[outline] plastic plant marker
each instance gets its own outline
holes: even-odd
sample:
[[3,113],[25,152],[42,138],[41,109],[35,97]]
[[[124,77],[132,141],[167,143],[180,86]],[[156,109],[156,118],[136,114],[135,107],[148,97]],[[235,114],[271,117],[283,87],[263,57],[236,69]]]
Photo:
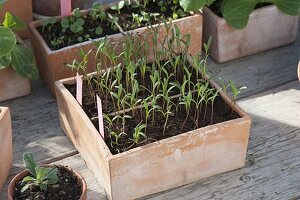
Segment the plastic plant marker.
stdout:
[[76,98],[79,104],[82,105],[82,78],[80,77],[78,73],[77,72],[76,79]]
[[72,0],[60,0],[61,12],[61,16],[63,17],[71,15],[72,10],[71,1]]
[[102,102],[98,95],[97,96],[97,103],[98,115],[99,131],[103,139],[104,139],[104,130],[103,117],[102,106]]

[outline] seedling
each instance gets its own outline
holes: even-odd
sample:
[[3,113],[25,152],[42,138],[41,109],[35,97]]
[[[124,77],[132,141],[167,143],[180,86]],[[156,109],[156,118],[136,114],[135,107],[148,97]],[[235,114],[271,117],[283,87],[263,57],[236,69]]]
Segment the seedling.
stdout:
[[24,153],[23,156],[23,162],[30,174],[30,175],[23,178],[22,182],[26,183],[25,184],[25,185],[21,190],[22,194],[24,192],[31,187],[32,187],[36,186],[40,188],[40,190],[47,190],[48,186],[51,185],[56,184],[59,180],[57,175],[58,171],[59,170],[55,167],[44,167],[38,166],[34,159],[32,154],[30,153]]
[[[162,138],[172,133],[172,126],[169,126],[170,119],[177,121],[178,119],[182,120],[179,125],[178,130],[186,130],[193,126],[197,128],[207,125],[206,118],[210,118],[210,123],[214,123],[214,113],[216,100],[220,91],[210,86],[210,79],[206,72],[206,64],[207,54],[201,61],[194,58],[192,65],[188,61],[187,50],[190,44],[189,40],[180,34],[178,27],[173,29],[169,26],[168,28],[172,36],[160,41],[157,36],[158,32],[152,33],[154,38],[153,42],[162,48],[153,48],[154,57],[152,63],[147,63],[147,59],[142,52],[147,52],[142,48],[147,48],[148,46],[132,36],[128,36],[126,41],[119,45],[118,50],[122,49],[121,53],[113,52],[117,49],[110,42],[104,41],[97,43],[97,58],[95,64],[97,67],[97,72],[93,79],[94,87],[98,94],[104,98],[104,108],[110,107],[114,106],[114,111],[110,113],[104,113],[107,130],[109,142],[116,152],[121,152],[149,141],[150,136],[146,139],[149,131],[159,123],[162,130]],[[107,68],[101,68],[103,60],[101,55],[105,55],[116,63],[115,67]],[[77,62],[80,63],[73,68],[82,70],[81,62]],[[174,48],[181,49],[180,53],[175,53]],[[105,105],[105,102],[110,102],[110,104]],[[206,46],[208,49],[210,41]]]

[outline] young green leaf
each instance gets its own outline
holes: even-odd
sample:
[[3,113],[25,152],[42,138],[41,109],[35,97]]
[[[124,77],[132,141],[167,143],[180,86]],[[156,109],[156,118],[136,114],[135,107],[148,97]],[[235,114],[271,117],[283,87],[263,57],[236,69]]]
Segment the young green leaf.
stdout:
[[36,163],[34,159],[32,154],[30,153],[24,153],[23,156],[23,162],[30,173],[33,177],[36,177],[37,176],[36,169],[37,164]]

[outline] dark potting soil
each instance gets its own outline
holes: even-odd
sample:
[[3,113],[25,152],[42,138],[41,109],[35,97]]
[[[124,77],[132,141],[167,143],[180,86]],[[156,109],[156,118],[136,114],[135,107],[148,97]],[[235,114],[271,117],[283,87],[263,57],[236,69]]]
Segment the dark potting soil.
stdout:
[[51,185],[48,186],[47,190],[43,191],[40,190],[39,187],[34,186],[21,193],[21,189],[23,188],[25,184],[21,181],[16,183],[16,185],[14,189],[14,195],[13,199],[16,200],[79,200],[82,194],[82,186],[80,181],[79,181],[74,173],[66,168],[61,166],[54,166],[57,167],[59,172],[58,173],[59,180],[57,184]]
[[[48,26],[52,28],[50,28],[41,26],[37,27],[38,32],[40,33],[50,49],[52,50],[56,50],[75,44],[86,41],[88,41],[91,39],[95,39],[118,33],[120,33],[120,31],[118,30],[114,30],[111,28],[111,24],[108,19],[103,22],[93,20],[92,16],[86,15],[88,16],[83,16],[83,18],[85,22],[83,26],[83,32],[79,34],[80,33],[74,34],[70,29],[66,29],[66,31],[62,32],[61,22],[59,21],[58,21],[52,25]],[[60,38],[63,38],[63,43],[58,45],[55,45],[51,44],[51,41],[55,41]],[[100,35],[96,34],[94,30],[99,26],[100,26],[102,27],[103,31]],[[83,41],[78,41],[78,37],[82,37]],[[84,36],[89,35],[89,38]]]
[[[181,15],[178,15],[178,19],[186,16],[190,15],[189,13],[185,13],[178,3],[174,3],[173,0],[167,0],[168,4],[165,11],[161,11],[161,9],[159,5],[158,4],[159,1],[149,1],[149,2],[145,8],[133,8],[129,6],[127,6],[121,9],[119,15],[118,11],[110,10],[107,11],[112,14],[114,17],[118,17],[119,18],[118,22],[121,27],[124,31],[132,30],[138,28],[156,24],[170,21],[173,17],[173,13],[172,8],[176,10],[180,10]],[[148,22],[144,21],[141,22],[141,24],[137,24],[134,20],[132,14],[135,13],[141,14],[142,10],[143,11],[147,13],[159,13],[159,16],[155,17],[151,17],[151,18]]]
[[[221,5],[223,1],[224,0],[216,0],[215,2],[214,0],[214,4],[213,2],[209,7],[214,13],[220,17],[224,18],[223,17],[221,10]],[[271,5],[271,3],[259,3],[255,8],[255,9],[266,6]]]
[[[170,137],[206,126],[234,119],[239,118],[239,114],[232,110],[221,97],[217,97],[213,109],[210,103],[207,105],[206,115],[204,107],[200,112],[195,108],[191,108],[191,114],[187,117],[184,107],[180,107],[177,112],[175,110],[169,117],[164,134],[163,133],[165,122],[164,117],[160,114],[155,115],[154,123],[148,121],[146,131],[147,139],[143,140],[139,144],[135,144],[132,140],[133,129],[139,124],[145,124],[145,121],[141,121],[140,119],[144,119],[145,114],[142,109],[136,109],[135,116],[133,116],[132,111],[128,112],[133,118],[126,120],[126,124],[125,131],[128,135],[123,135],[117,143],[111,141],[115,140],[108,134],[105,135],[105,141],[112,154],[117,154],[139,146],[141,146]],[[85,83],[83,89],[83,109],[91,120],[97,130],[99,130],[97,118],[92,117],[98,117],[97,108],[90,94],[90,90]],[[102,102],[103,108],[103,113],[108,114],[115,112],[112,106],[111,99]],[[76,84],[64,86],[71,92],[74,97],[76,97]],[[122,126],[122,121],[114,122],[115,132],[120,134],[120,129]],[[105,133],[108,133],[107,127],[108,125],[104,119]],[[198,122],[195,121],[195,115],[199,112]],[[110,105],[108,109],[105,106]],[[95,84],[92,88],[96,88]]]

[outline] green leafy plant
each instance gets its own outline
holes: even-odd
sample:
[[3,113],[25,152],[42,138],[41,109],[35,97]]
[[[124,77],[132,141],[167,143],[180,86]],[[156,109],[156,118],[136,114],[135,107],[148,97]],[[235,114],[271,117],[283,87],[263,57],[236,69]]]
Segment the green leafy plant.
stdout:
[[[275,5],[283,12],[289,15],[295,16],[300,15],[300,0],[222,0],[221,11],[223,16],[228,24],[237,29],[243,29],[247,25],[250,15],[257,5],[261,3],[271,3]],[[216,0],[180,0],[180,4],[184,9],[186,11],[196,11],[205,6],[209,6]]]
[[[20,19],[16,16],[8,12],[6,12],[4,20],[0,28],[0,69],[5,69],[3,68],[11,67],[21,76],[28,79],[37,79],[39,76],[38,71],[35,64],[35,60],[32,51],[24,45],[18,41],[16,36],[13,31],[17,30],[21,30],[25,27],[25,23]],[[6,1],[1,0],[0,5]]]
[[34,159],[32,154],[30,153],[24,153],[23,156],[23,162],[30,174],[30,175],[23,178],[22,182],[26,184],[25,185],[21,190],[21,192],[23,192],[30,188],[35,186],[40,188],[40,190],[47,190],[48,186],[54,184],[56,184],[59,180],[57,175],[59,170],[55,167],[42,167],[38,166]]

